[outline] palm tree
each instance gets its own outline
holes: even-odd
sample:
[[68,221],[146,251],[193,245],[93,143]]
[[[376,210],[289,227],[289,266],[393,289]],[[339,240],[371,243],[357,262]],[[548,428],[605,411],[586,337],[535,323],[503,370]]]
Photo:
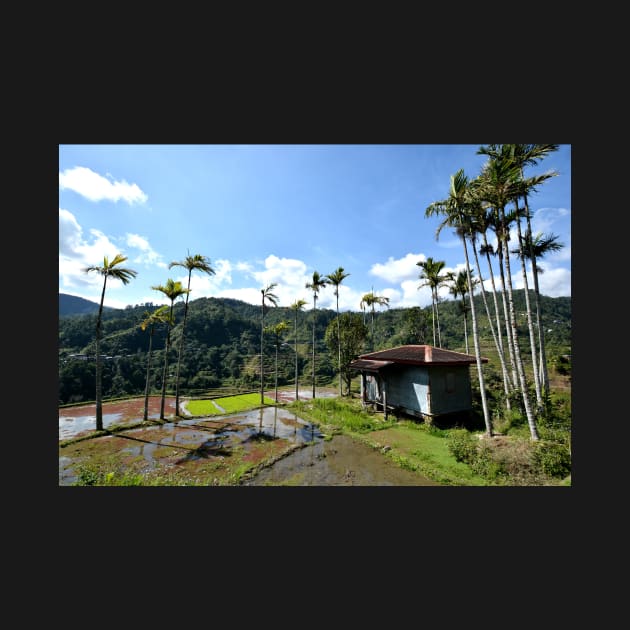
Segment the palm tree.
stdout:
[[152,313],[145,312],[146,318],[141,322],[140,327],[143,331],[149,328],[149,343],[145,392],[145,397],[143,419],[146,423],[148,419],[148,406],[151,362],[152,356],[152,339],[154,332],[155,325],[161,323],[170,323],[168,318],[167,305],[163,305],[157,309]]
[[[476,264],[479,276],[482,297],[488,320],[501,365],[504,383],[506,409],[511,410],[510,394],[516,385],[516,376],[513,358],[512,346],[508,341],[508,349],[513,370],[513,380],[510,380],[510,375],[505,357],[505,351],[503,342],[502,325],[497,294],[497,290],[491,258],[495,253],[493,246],[488,242],[488,231],[492,226],[495,215],[494,211],[484,206],[482,202],[476,198],[476,188],[479,180],[473,180],[470,184],[470,188],[472,200],[472,211],[474,215],[475,229],[482,239],[482,245],[477,249],[476,238],[472,241]],[[486,297],[482,270],[479,258],[480,254],[485,256],[487,264],[491,286],[495,316],[496,334]],[[502,294],[502,301],[505,306],[505,300]]]
[[305,288],[313,290],[313,325],[312,348],[312,398],[314,399],[316,396],[315,369],[315,336],[316,314],[316,303],[319,291],[325,287],[328,283],[325,277],[321,276],[318,271],[314,271],[313,273],[311,282],[305,283]]
[[127,257],[117,253],[116,255],[110,262],[107,256],[104,257],[102,266],[89,266],[82,269],[86,274],[93,271],[103,276],[103,284],[98,314],[96,324],[96,341],[95,345],[96,353],[96,430],[99,431],[103,430],[102,398],[102,360],[100,352],[101,331],[103,307],[106,288],[108,278],[119,280],[125,285],[129,283],[131,279],[136,277],[137,273],[134,269],[116,267],[120,264],[126,261]]
[[299,400],[299,387],[298,383],[299,379],[298,350],[298,335],[297,331],[298,321],[298,313],[303,307],[306,303],[306,301],[302,299],[297,299],[290,307],[294,312],[295,319],[294,320],[295,346],[295,401]]
[[542,325],[542,309],[540,305],[540,295],[538,277],[543,271],[536,263],[536,261],[543,258],[547,253],[559,251],[565,246],[557,241],[558,236],[551,234],[545,235],[539,232],[533,238],[531,233],[526,233],[522,249],[526,258],[528,258],[532,264],[532,271],[537,308],[536,312],[538,333],[540,365],[540,371],[542,374],[543,394],[546,401],[549,395],[549,384],[544,337],[544,331]]
[[272,292],[277,285],[276,283],[271,283],[265,288],[261,290],[262,300],[261,323],[261,341],[260,364],[260,387],[261,405],[264,404],[264,358],[263,348],[264,326],[265,303],[268,302],[276,306],[279,298],[274,294]]
[[491,420],[488,408],[484,377],[482,368],[478,329],[474,299],[474,288],[468,254],[466,238],[471,236],[470,187],[468,179],[465,175],[462,168],[455,175],[451,175],[449,197],[445,200],[434,203],[427,207],[424,215],[429,216],[440,213],[447,215],[444,224],[454,228],[462,240],[465,257],[467,284],[470,289],[470,302],[474,345],[482,406],[487,435],[491,437],[493,433]]
[[[509,148],[505,144],[498,147],[491,145],[492,150],[497,152],[483,166],[480,178],[481,185],[478,189],[479,199],[488,203],[497,210],[500,225],[499,242],[505,254],[503,261],[505,268],[505,279],[504,292],[507,287],[508,311],[509,321],[514,349],[514,355],[521,393],[532,440],[539,440],[535,419],[531,407],[522,357],[517,332],[517,325],[513,297],[512,279],[508,241],[509,237],[509,226],[506,214],[506,205],[512,203],[526,192],[536,185],[538,178],[521,179],[520,169],[511,156]],[[487,148],[481,147],[477,153],[484,153]]]
[[[524,213],[527,223],[525,235],[521,235],[520,218],[517,225],[518,229],[519,249],[514,252],[520,255],[524,281],[526,308],[532,353],[533,370],[539,407],[542,395],[547,402],[549,387],[547,365],[544,344],[544,332],[542,328],[542,310],[539,292],[537,286],[537,261],[533,246],[531,220],[528,201],[529,193],[535,186],[524,188],[521,194],[524,204]],[[507,145],[490,145],[480,148],[479,152],[496,159],[503,159],[507,157],[515,163],[520,172],[521,179],[525,180],[524,170],[526,166],[536,165],[551,153],[560,149],[558,144],[509,144]],[[535,287],[534,291],[536,306],[536,319],[538,330],[538,346],[540,365],[538,371],[536,365],[536,345],[534,341],[535,336],[533,327],[525,263],[526,258],[530,260]],[[539,181],[543,181],[558,174],[553,170],[539,177]],[[541,395],[541,386],[543,390]]]
[[326,276],[327,281],[334,286],[334,293],[336,297],[337,324],[338,338],[339,377],[339,396],[342,397],[342,384],[341,361],[341,339],[339,317],[339,287],[344,279],[351,274],[346,273],[342,267],[338,267],[333,273]]
[[[460,309],[464,318],[464,332],[466,353],[469,354],[468,336],[467,329],[467,315],[469,308],[466,304],[466,294],[469,293],[467,275],[466,270],[461,270],[455,275],[452,271],[449,275],[450,282],[452,283],[449,289],[450,294],[454,296],[455,299],[461,296]],[[477,285],[477,280],[473,279],[473,283]],[[473,269],[471,271],[471,278],[474,274]]]
[[275,356],[275,402],[278,403],[278,351],[283,335],[289,327],[289,323],[285,321],[281,321],[276,324],[265,327],[267,331],[274,336]]
[[179,297],[189,292],[189,290],[183,287],[182,283],[169,278],[165,285],[157,285],[150,287],[154,290],[162,292],[170,301],[170,306],[167,324],[167,331],[164,354],[164,361],[162,378],[160,416],[161,421],[165,419],[165,403],[169,345],[170,347],[170,333],[171,329],[174,324],[173,310],[175,300]]
[[[544,331],[542,327],[542,308],[538,286],[537,258],[532,237],[531,215],[529,208],[527,190],[523,196],[527,224],[525,238],[529,246],[522,250],[524,256],[530,260],[534,282],[534,289],[536,308],[536,319],[538,330],[538,342],[540,362],[540,371],[542,375],[542,385],[545,402],[548,402],[549,390],[549,383],[544,338]],[[550,153],[560,149],[558,144],[519,144],[513,146],[513,154],[521,170],[521,177],[524,178],[524,168],[528,165],[535,165]],[[555,172],[549,175],[556,175]]]
[[[482,300],[488,320],[488,324],[493,338],[502,370],[506,410],[511,411],[511,403],[510,396],[514,385],[511,380],[506,363],[501,330],[501,321],[492,266],[489,254],[494,254],[494,250],[487,240],[487,232],[491,225],[493,215],[477,197],[476,192],[478,180],[469,181],[468,194],[468,217],[471,229],[469,233],[478,275],[477,281],[480,287]],[[479,253],[485,253],[489,270],[496,320],[496,333],[486,295],[482,270],[479,258]],[[480,234],[484,243],[479,249],[477,246],[477,241]],[[513,356],[512,351],[509,356]],[[512,348],[511,344],[507,345]]]
[[436,344],[436,321],[437,319],[438,342],[439,347],[442,347],[439,319],[438,302],[438,290],[441,285],[447,282],[448,278],[447,274],[441,275],[440,273],[443,269],[445,265],[445,261],[435,261],[432,257],[428,257],[426,261],[421,261],[415,264],[422,268],[419,278],[425,280],[417,287],[429,286],[431,290],[432,300],[433,334],[433,339],[434,347]]
[[373,289],[371,292],[363,295],[360,304],[361,309],[364,310],[367,306],[371,311],[371,349],[373,352],[375,348],[374,339],[374,325],[375,305],[384,305],[389,307],[389,297],[375,295]]
[[186,295],[181,335],[178,353],[175,388],[175,415],[179,417],[179,387],[180,371],[184,342],[184,337],[187,318],[191,276],[193,271],[200,271],[214,276],[215,272],[210,261],[207,257],[197,254],[192,257],[189,253],[183,261],[174,261],[169,264],[169,269],[175,266],[180,266],[188,269],[188,282],[187,286],[188,292]]

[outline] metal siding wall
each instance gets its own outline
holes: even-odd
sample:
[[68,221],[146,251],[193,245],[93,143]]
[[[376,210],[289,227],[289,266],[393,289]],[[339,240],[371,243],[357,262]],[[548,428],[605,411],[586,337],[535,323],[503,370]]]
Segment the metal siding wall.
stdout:
[[[472,401],[468,366],[436,367],[431,368],[431,384],[432,410],[433,414],[440,414],[470,410],[472,406]],[[446,373],[453,372],[455,376],[455,391],[450,393],[446,391]]]
[[387,377],[388,397],[388,405],[399,406],[412,411],[424,413],[428,413],[428,403],[427,399],[428,387],[428,375],[426,369],[413,366],[407,367],[391,367],[383,374]]

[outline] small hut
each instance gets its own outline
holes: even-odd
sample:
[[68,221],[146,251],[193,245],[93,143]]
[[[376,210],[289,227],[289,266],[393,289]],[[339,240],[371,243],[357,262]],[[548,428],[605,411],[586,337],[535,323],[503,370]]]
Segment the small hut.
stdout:
[[[390,349],[361,355],[351,363],[349,367],[361,373],[361,399],[363,404],[373,404],[383,409],[386,418],[389,411],[401,411],[409,415],[421,418],[426,421],[431,421],[433,417],[470,411],[472,407],[472,398],[469,367],[477,362],[475,356],[434,347],[429,345],[405,345]],[[481,358],[482,363],[487,363],[489,359]]]

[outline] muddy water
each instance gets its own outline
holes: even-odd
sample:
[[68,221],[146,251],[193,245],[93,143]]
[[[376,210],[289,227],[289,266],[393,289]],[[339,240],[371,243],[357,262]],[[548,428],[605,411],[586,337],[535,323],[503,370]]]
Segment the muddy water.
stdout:
[[[233,446],[260,434],[287,439],[296,444],[305,445],[261,471],[252,479],[245,481],[243,485],[260,486],[273,485],[322,486],[432,486],[440,485],[420,475],[399,467],[381,453],[345,435],[338,435],[326,441],[317,426],[300,418],[287,410],[276,407],[267,407],[248,412],[214,417],[210,420],[224,423],[223,428],[211,429],[201,424],[205,419],[185,419],[175,423],[167,423],[160,428],[158,440],[146,441],[142,435],[150,431],[155,435],[157,427],[126,430],[124,435],[134,440],[126,450],[132,455],[144,457],[148,465],[158,464],[153,456],[158,445],[211,450]],[[94,416],[82,415],[78,409],[75,417],[60,417],[60,439],[74,435],[89,428],[93,431]],[[76,481],[71,459],[59,457],[59,485],[70,485]],[[120,414],[104,414],[104,426],[120,421]],[[109,437],[96,438],[103,440]]]
[[377,451],[345,435],[338,435],[327,441],[322,441],[295,451],[257,474],[254,478],[242,484],[252,486],[283,485],[310,486],[436,486],[440,485],[416,473],[401,468]]

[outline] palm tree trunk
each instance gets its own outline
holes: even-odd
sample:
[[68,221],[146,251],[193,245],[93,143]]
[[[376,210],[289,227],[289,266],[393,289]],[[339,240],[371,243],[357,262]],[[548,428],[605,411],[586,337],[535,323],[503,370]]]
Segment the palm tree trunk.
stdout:
[[277,404],[278,400],[278,344],[278,340],[276,340],[275,351],[275,401]]
[[[549,382],[544,337],[544,330],[542,326],[542,308],[540,298],[538,279],[538,272],[536,258],[534,254],[531,220],[528,203],[528,197],[525,193],[524,198],[525,213],[527,225],[527,240],[529,244],[529,253],[532,266],[532,273],[534,282],[534,286],[536,309],[536,318],[538,330],[538,338],[540,365],[540,372],[542,376],[543,399],[547,402],[549,395]],[[520,173],[523,175],[523,168]]]
[[474,287],[473,287],[466,242],[466,238],[462,235],[465,256],[468,285],[471,293],[471,313],[473,332],[473,336],[477,368],[484,420],[486,428],[486,433],[490,438],[493,434],[492,427],[486,396],[484,376],[482,368],[478,329],[476,317],[476,311],[474,303]]
[[431,288],[432,310],[432,321],[433,343],[433,347],[437,347],[436,333],[435,316],[435,300],[434,295],[433,288]]
[[315,341],[316,305],[316,298],[314,294],[313,305],[314,303],[313,312],[313,318],[312,341],[312,398],[315,399],[316,395],[315,372]]
[[180,369],[183,351],[185,330],[187,319],[188,305],[190,286],[191,275],[192,271],[189,269],[188,283],[185,303],[181,337],[178,353],[175,388],[175,416],[179,418],[179,389]]
[[149,339],[149,344],[147,364],[147,369],[145,391],[145,397],[143,418],[144,422],[148,422],[148,406],[149,394],[150,372],[152,353],[152,340],[154,329],[154,324],[151,324],[151,327]]
[[374,334],[374,314],[375,310],[374,308],[374,304],[372,304],[371,309],[371,351],[373,352],[375,351]]
[[[501,335],[501,324],[495,286],[494,277],[492,273],[492,268],[488,252],[486,238],[484,233],[483,237],[486,248],[486,254],[493,291],[494,304],[497,323],[497,330],[495,331],[485,292],[484,282],[477,250],[474,238],[472,243],[480,284],[482,298],[488,320],[488,322],[500,362],[502,370],[506,407],[508,411],[511,409],[510,395],[510,384],[508,371],[505,360]],[[473,298],[471,296],[471,303]]]
[[508,306],[506,298],[506,282],[504,264],[503,245],[500,239],[499,241],[498,254],[501,285],[502,288],[501,295],[504,317],[506,336],[512,373],[511,389],[518,388],[518,379],[514,347],[514,342],[510,325],[510,319],[508,310]]
[[298,382],[299,378],[298,373],[298,348],[297,325],[297,314],[298,312],[296,308],[295,315],[295,400],[298,401],[299,397],[299,387]]
[[[517,236],[519,244],[518,253],[520,261],[524,287],[524,292],[526,307],[526,314],[528,325],[533,375],[537,405],[539,410],[543,407],[538,366],[535,336],[533,326],[530,301],[526,265],[522,244],[522,236],[520,219],[517,215]],[[516,210],[518,216],[518,204],[516,204]]]
[[[504,242],[506,254],[505,259],[505,268],[507,281],[509,313],[509,319],[512,331],[512,340],[514,347],[514,353],[522,397],[532,440],[538,440],[539,438],[534,417],[532,411],[529,398],[522,359],[520,354],[514,305],[513,298],[509,253],[507,240],[504,236]],[[504,210],[505,209],[501,208],[501,218],[503,222],[505,221]]]
[[[170,322],[168,326],[165,345],[163,370],[162,379],[161,396],[160,417],[161,421],[165,419],[165,407],[166,385],[167,378],[168,356],[169,349],[170,343]],[[169,316],[172,317],[172,308]]]
[[261,333],[260,356],[260,404],[263,405],[264,403],[264,360],[263,347],[264,325],[264,293],[263,295],[262,303],[261,326]]
[[542,375],[543,396],[545,401],[549,398],[549,380],[546,356],[544,330],[542,324],[542,308],[540,298],[538,279],[538,272],[535,257],[532,257],[532,270],[534,282],[534,287],[536,306],[536,314],[538,333],[540,368],[540,372]]
[[337,319],[338,345],[338,358],[339,380],[339,396],[342,397],[342,381],[341,358],[341,344],[340,327],[339,314],[338,293],[336,297]]
[[101,357],[100,346],[102,328],[102,316],[105,292],[106,290],[107,275],[104,275],[102,292],[97,319],[96,330],[96,341],[95,345],[96,357],[96,389],[95,393],[96,399],[96,430],[99,431],[103,430],[102,394],[102,361]]
[[464,328],[465,344],[466,354],[469,354],[468,331],[467,333],[467,314],[465,301],[465,297],[463,296],[462,295],[462,300],[464,319]]
[[441,336],[440,324],[439,317],[439,306],[438,308],[439,301],[438,290],[436,286],[435,291],[435,303],[436,317],[438,336],[438,343],[440,348],[442,347]]

